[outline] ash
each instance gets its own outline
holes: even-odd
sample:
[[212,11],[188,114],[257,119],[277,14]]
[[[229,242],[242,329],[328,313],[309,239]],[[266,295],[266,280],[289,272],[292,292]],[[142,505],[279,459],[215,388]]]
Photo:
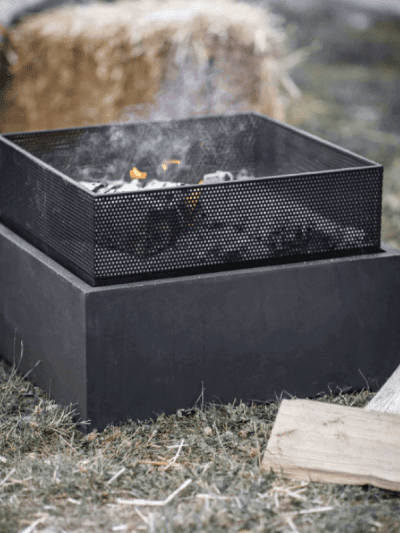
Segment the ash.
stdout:
[[[164,179],[148,179],[146,173],[140,171],[134,167],[135,171],[130,173],[134,176],[130,182],[126,180],[111,181],[111,183],[91,181],[81,181],[80,184],[95,193],[107,194],[117,192],[133,192],[141,190],[147,190],[180,187],[187,185],[187,183],[176,181],[168,181]],[[235,175],[231,172],[218,170],[213,173],[205,174],[198,184],[210,184],[255,179],[255,177],[248,174],[247,170],[243,168]],[[169,176],[173,178],[174,174],[179,176],[182,170],[180,167],[177,171],[168,171],[166,167],[175,166],[179,160],[172,160],[173,162],[167,160],[161,164],[165,167],[164,174],[168,173]],[[141,177],[135,177],[136,174]]]

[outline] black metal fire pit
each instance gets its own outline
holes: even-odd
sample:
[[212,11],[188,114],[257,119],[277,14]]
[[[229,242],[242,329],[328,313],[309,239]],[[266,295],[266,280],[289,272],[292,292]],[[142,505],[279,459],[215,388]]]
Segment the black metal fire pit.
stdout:
[[[382,166],[293,128],[256,113],[248,113],[152,123],[138,123],[3,135],[0,139],[0,221],[93,286],[250,267],[378,252],[380,248]],[[132,168],[144,177],[148,184],[163,183],[163,189],[143,187],[133,191],[126,190],[133,181]],[[232,178],[230,182],[210,183],[203,177],[221,170]],[[167,168],[160,172],[163,161],[180,162]],[[111,186],[105,194],[105,181]],[[112,187],[125,182],[126,187]]]
[[0,139],[0,355],[18,364],[18,348],[23,340],[23,357],[19,368],[63,405],[76,404],[78,416],[91,422],[87,430],[130,419],[141,419],[193,406],[204,382],[204,401],[272,401],[284,391],[301,398],[340,388],[362,389],[366,378],[373,391],[397,368],[400,349],[400,252],[380,243],[382,166],[255,113],[149,124],[145,123],[6,135]]

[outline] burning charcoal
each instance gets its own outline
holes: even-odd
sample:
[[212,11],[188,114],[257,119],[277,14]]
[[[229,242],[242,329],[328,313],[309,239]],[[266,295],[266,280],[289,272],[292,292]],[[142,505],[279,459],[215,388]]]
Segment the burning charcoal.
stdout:
[[132,180],[131,182],[125,183],[118,189],[118,192],[132,192],[140,190],[143,190],[143,185],[141,181],[137,180]]
[[81,181],[80,183],[88,189],[95,193],[106,194],[117,192],[133,192],[145,189],[147,190],[169,188],[173,188],[186,185],[183,183],[167,182],[154,179],[146,183],[136,179],[126,183],[124,180],[120,180],[108,183],[98,182],[87,182]]
[[159,177],[164,181],[185,183],[188,184],[197,183],[190,178],[193,173],[193,169],[186,165],[182,164],[181,160],[177,158],[177,159],[166,160],[161,164],[159,172]]
[[219,170],[214,173],[204,175],[202,182],[205,184],[221,183],[234,180],[232,173],[228,171],[221,171]]
[[171,182],[178,181],[177,178],[178,173],[182,165],[181,159],[177,156],[173,156],[170,160],[164,160],[158,168],[158,176],[161,181],[167,181]]
[[150,181],[143,187],[147,190],[148,189],[153,189],[172,188],[186,185],[183,183],[178,183],[172,182],[162,181],[155,179],[154,179]]
[[182,162],[179,156],[175,155],[170,159],[168,160],[164,160],[161,164],[161,169],[160,174],[164,176],[170,175],[174,175],[174,171],[176,171],[182,163]]
[[138,169],[135,167],[133,167],[130,171],[129,175],[132,180],[137,179],[141,179],[143,180],[147,178],[147,174],[146,172],[142,172]]

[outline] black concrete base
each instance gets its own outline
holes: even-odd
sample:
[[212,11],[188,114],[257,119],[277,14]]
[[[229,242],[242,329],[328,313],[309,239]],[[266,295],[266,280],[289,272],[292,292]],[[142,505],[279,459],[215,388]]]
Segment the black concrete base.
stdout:
[[400,363],[400,252],[385,245],[377,254],[209,274],[94,288],[85,283],[9,230],[0,224],[0,353],[10,362],[19,357],[20,339],[24,344],[24,352],[19,371],[26,372],[41,362],[29,376],[35,384],[51,392],[51,396],[62,405],[74,404],[82,420],[91,420],[87,429],[103,429],[109,424],[131,419],[145,419],[162,412],[169,414],[177,409],[192,407],[201,392],[202,381],[205,388],[205,401],[272,401],[284,391],[301,398],[339,387],[359,389],[366,386],[364,375],[373,391],[381,386]]

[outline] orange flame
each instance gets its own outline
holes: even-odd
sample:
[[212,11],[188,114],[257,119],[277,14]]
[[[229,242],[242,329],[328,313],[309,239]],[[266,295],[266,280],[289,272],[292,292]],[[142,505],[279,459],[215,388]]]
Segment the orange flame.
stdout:
[[181,161],[179,160],[164,160],[161,166],[163,166],[162,167],[164,171],[165,172],[170,164],[181,164]]
[[140,172],[136,167],[132,167],[134,168],[130,170],[130,176],[132,180],[135,179],[146,179],[147,175],[147,173],[145,172]]

